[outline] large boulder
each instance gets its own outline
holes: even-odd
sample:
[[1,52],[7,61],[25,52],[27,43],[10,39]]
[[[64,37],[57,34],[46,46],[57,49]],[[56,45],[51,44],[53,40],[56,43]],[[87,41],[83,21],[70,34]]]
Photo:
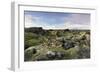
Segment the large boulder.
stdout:
[[33,50],[28,50],[24,52],[24,60],[27,61],[31,60],[33,52],[31,51]]
[[24,57],[25,61],[32,60],[33,53],[34,54],[38,53],[37,52],[37,48],[33,46],[31,47],[30,47],[24,51]]

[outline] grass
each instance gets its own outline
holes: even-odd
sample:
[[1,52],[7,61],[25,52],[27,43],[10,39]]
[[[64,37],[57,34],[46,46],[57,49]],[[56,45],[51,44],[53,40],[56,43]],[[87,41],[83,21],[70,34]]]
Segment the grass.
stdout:
[[[90,31],[88,30],[71,30],[67,31],[61,30],[42,30],[39,32],[35,32],[35,29],[33,33],[32,31],[30,33],[29,29],[30,30],[30,27],[27,32],[26,30],[25,33],[25,50],[29,50],[26,52],[25,53],[25,60],[30,61],[44,60],[52,60],[48,58],[46,55],[48,51],[56,52],[60,52],[64,53],[64,57],[59,59],[59,58],[53,58],[55,59],[51,59],[54,60],[58,59],[60,60],[63,59],[76,59],[89,58],[90,56],[90,40],[89,36],[88,39],[86,35],[90,36]],[[65,50],[63,46],[62,48],[63,41],[62,43],[63,39],[65,43],[69,43],[67,42],[69,41],[74,43],[74,46],[70,48],[66,49]],[[31,50],[29,48],[33,46],[38,46],[38,50],[37,53],[33,54]],[[36,30],[40,31],[38,29],[38,28]],[[31,29],[32,30],[32,27]],[[89,49],[86,49],[87,48]]]

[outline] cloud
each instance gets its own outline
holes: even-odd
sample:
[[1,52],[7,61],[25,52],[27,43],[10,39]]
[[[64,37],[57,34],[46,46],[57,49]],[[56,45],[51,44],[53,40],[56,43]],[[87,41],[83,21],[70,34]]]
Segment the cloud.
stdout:
[[66,22],[69,22],[71,24],[76,25],[74,24],[85,25],[90,25],[90,15],[88,14],[82,14],[76,13],[78,14],[71,14],[67,17],[64,18]]
[[90,29],[90,25],[85,25],[75,24],[65,23],[64,26],[65,28],[72,29]]
[[91,28],[90,27],[89,25],[85,25],[75,24],[74,25],[69,23],[70,22],[65,22],[67,23],[59,24],[59,26],[55,25],[51,26],[45,26],[42,28],[47,29],[82,29],[80,30],[84,29],[86,30]]
[[38,24],[38,20],[41,18],[37,17],[33,17],[32,15],[25,15],[25,26],[26,28],[33,27],[39,27],[43,26],[39,23]]
[[51,27],[51,25],[41,21],[38,21],[41,19],[38,17],[34,17],[31,15],[25,15],[25,28],[36,27],[43,27],[44,29],[48,29],[56,27],[53,25]]
[[33,27],[32,23],[33,25],[32,21],[33,22],[32,20],[32,16],[30,15],[25,15],[25,27]]

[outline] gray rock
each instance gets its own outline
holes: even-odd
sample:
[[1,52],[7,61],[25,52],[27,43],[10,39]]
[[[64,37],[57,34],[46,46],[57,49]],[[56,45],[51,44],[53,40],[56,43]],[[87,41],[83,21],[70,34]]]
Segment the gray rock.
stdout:
[[64,57],[64,53],[62,52],[56,52],[56,58],[61,59]]
[[46,55],[49,59],[54,59],[56,54],[54,53],[56,52],[48,51]]
[[74,43],[70,41],[67,41],[63,43],[62,46],[65,50],[69,49],[73,47],[74,47]]

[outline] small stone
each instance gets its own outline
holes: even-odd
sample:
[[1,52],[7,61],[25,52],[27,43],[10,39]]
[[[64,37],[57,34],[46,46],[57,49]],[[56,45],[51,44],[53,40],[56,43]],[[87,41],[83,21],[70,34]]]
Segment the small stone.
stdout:
[[61,59],[62,58],[64,57],[64,53],[61,52],[57,52],[56,54],[57,58]]
[[51,51],[48,51],[46,55],[48,58],[53,59],[55,58],[55,53]]

